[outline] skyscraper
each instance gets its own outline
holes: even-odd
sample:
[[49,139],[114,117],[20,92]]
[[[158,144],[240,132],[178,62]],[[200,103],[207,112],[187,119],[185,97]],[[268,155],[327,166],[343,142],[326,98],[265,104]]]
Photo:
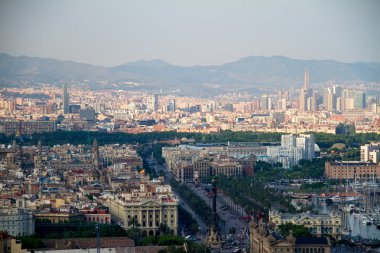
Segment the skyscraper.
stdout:
[[331,93],[328,93],[327,98],[327,110],[330,111],[336,110],[336,99],[335,94]]
[[333,92],[337,98],[342,97],[343,93],[343,87],[339,85],[334,85],[333,88]]
[[299,108],[301,112],[310,111],[312,110],[312,99],[313,93],[311,88],[310,87],[310,76],[309,69],[307,68],[305,68],[304,77],[304,84],[302,90],[301,88],[299,103]]
[[154,95],[152,95],[148,96],[147,101],[147,109],[151,111],[157,111],[158,109],[158,95],[156,94]]
[[318,94],[317,92],[313,92],[312,98],[311,111],[318,111]]
[[310,75],[309,70],[310,69],[306,68],[304,74],[304,89],[307,90],[310,88]]
[[366,97],[365,91],[355,91],[354,98],[354,109],[364,109],[365,107],[365,95]]
[[67,83],[64,83],[63,86],[63,112],[64,114],[68,114],[69,112],[69,96],[67,90]]
[[299,107],[300,111],[305,112],[307,109],[307,94],[305,89],[301,89],[299,104]]
[[269,109],[269,101],[268,96],[269,95],[265,94],[261,96],[260,101],[260,109],[266,110]]

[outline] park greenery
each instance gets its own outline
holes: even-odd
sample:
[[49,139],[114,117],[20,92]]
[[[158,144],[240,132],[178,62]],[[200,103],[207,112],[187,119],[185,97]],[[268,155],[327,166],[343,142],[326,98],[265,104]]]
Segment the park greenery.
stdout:
[[[115,143],[126,144],[141,144],[152,143],[176,139],[192,140],[196,142],[247,142],[280,142],[282,133],[265,133],[243,132],[235,132],[227,130],[216,133],[207,134],[195,133],[183,133],[171,131],[165,132],[152,132],[148,133],[132,134],[120,132],[116,132],[110,133],[98,131],[60,131],[44,133],[36,133],[29,136],[22,136],[23,142],[27,145],[36,145],[39,139],[43,144],[48,146],[68,144],[69,143],[73,145],[84,144],[91,145],[95,137],[100,145]],[[336,143],[342,143],[349,147],[357,147],[370,141],[380,141],[380,135],[375,133],[362,133],[358,134],[351,131],[337,131],[341,134],[314,133],[316,142],[320,148],[326,150],[330,148]],[[14,135],[8,136],[0,133],[0,143],[5,144],[10,144],[16,138]]]
[[272,182],[276,181],[280,179],[288,180],[303,179],[307,178],[310,179],[320,179],[324,177],[325,165],[326,161],[333,161],[338,159],[338,157],[326,157],[322,158],[316,158],[311,161],[307,160],[300,160],[299,164],[292,167],[288,169],[282,169],[281,164],[277,163],[273,165],[269,163],[261,161],[257,161],[255,169],[255,173],[254,177],[258,180],[262,182]]
[[[82,222],[77,221],[69,222],[52,223],[47,220],[36,220],[36,234],[28,236],[23,236],[18,238],[21,242],[23,248],[32,249],[37,249],[43,247],[43,239],[51,239],[74,238],[92,238],[96,237],[96,232],[95,223]],[[128,233],[121,227],[117,225],[103,224],[99,224],[99,234],[103,237],[121,237],[128,236]]]
[[303,225],[297,225],[290,223],[286,223],[278,226],[279,233],[285,237],[289,235],[290,231],[292,232],[293,236],[297,238],[302,237],[307,237],[311,236],[311,234],[309,230]]
[[179,205],[178,208],[178,213],[179,221],[178,221],[181,226],[182,227],[183,227],[185,231],[189,231],[192,234],[197,234],[199,231],[199,227],[197,221],[192,217],[190,213],[186,211],[183,207]]
[[38,249],[43,247],[43,243],[41,239],[38,235],[29,235],[31,236],[26,236],[18,237],[17,239],[21,241],[22,248],[25,249]]
[[260,209],[263,213],[267,213],[270,208],[275,206],[279,210],[285,212],[296,212],[295,208],[291,205],[291,201],[290,197],[284,196],[275,190],[267,187],[266,188],[264,183],[253,177],[239,178],[230,177],[219,175],[218,178],[218,187],[236,203],[245,208],[246,212],[254,216],[257,216]]
[[[48,239],[69,238],[89,238],[96,237],[96,223],[80,222],[75,222],[53,223],[40,223],[37,219],[36,224],[36,234],[42,238]],[[119,237],[128,236],[127,232],[121,226],[113,224],[99,224],[99,232],[102,237]]]
[[[176,180],[173,178],[171,178],[170,183],[176,193],[181,197],[183,201],[187,203],[191,209],[195,212],[204,223],[208,225],[212,223],[212,210],[208,204],[200,197],[191,190],[186,184],[180,183]],[[223,222],[219,217],[217,217],[218,221],[218,223]]]

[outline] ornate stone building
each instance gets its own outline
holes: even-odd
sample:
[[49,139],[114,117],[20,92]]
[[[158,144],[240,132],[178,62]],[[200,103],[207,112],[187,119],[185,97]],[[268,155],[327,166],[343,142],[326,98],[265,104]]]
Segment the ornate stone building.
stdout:
[[286,238],[284,238],[278,234],[266,224],[260,220],[259,222],[253,221],[249,224],[250,234],[250,253],[271,253],[275,252],[298,253],[304,253],[308,252],[319,253],[330,253],[330,242],[328,238],[322,237],[307,237],[295,238],[291,232]]
[[109,196],[109,197],[105,204],[108,206],[110,211],[112,220],[120,223],[125,229],[129,229],[133,227],[138,226],[142,231],[148,235],[155,235],[160,224],[165,224],[177,235],[178,223],[178,201],[172,192],[170,185],[164,185],[159,182],[151,182],[140,184],[140,189],[134,189],[127,193],[123,193],[115,196]]
[[277,226],[282,224],[291,223],[295,225],[303,225],[308,228],[311,234],[319,236],[328,234],[338,239],[341,237],[342,231],[342,216],[336,213],[326,214],[319,214],[305,213],[297,214],[285,213],[283,214],[276,211],[271,211],[269,214],[269,221]]

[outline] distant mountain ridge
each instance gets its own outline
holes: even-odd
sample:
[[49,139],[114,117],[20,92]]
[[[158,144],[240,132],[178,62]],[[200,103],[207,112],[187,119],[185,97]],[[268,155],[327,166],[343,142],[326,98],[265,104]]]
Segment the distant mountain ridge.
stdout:
[[186,67],[178,66],[159,60],[130,62],[125,64],[113,67],[104,67],[68,61],[23,56],[15,57],[0,52],[0,80],[21,80],[45,82],[55,82],[63,80],[107,80],[112,82],[135,81],[150,89],[164,88],[183,89],[196,88],[226,90],[233,89],[247,89],[270,85],[280,87],[296,86],[301,87],[303,80],[303,73],[305,68],[310,68],[312,83],[333,80],[360,80],[368,82],[380,82],[380,63],[367,63],[363,62],[349,63],[344,63],[332,60],[299,60],[281,56],[266,57],[262,56],[249,56],[236,61],[220,65],[210,66],[196,66]]

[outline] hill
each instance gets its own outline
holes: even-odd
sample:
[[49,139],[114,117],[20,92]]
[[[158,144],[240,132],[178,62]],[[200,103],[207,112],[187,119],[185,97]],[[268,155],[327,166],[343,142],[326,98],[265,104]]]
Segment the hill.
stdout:
[[160,60],[132,62],[110,68],[68,61],[23,56],[15,57],[5,54],[0,54],[0,80],[48,82],[58,82],[62,80],[74,80],[78,81],[87,80],[107,80],[111,82],[120,82],[131,81],[141,83],[145,89],[173,89],[180,90],[185,93],[192,92],[195,88],[200,92],[212,93],[217,91],[248,90],[268,86],[287,87],[291,86],[302,87],[304,68],[310,68],[312,83],[334,80],[338,81],[349,80],[360,80],[368,82],[380,82],[380,64],[360,62],[354,63],[344,63],[332,60],[300,60],[279,56],[266,57],[260,56],[252,56],[221,65],[211,66],[195,66],[187,67],[177,66]]

